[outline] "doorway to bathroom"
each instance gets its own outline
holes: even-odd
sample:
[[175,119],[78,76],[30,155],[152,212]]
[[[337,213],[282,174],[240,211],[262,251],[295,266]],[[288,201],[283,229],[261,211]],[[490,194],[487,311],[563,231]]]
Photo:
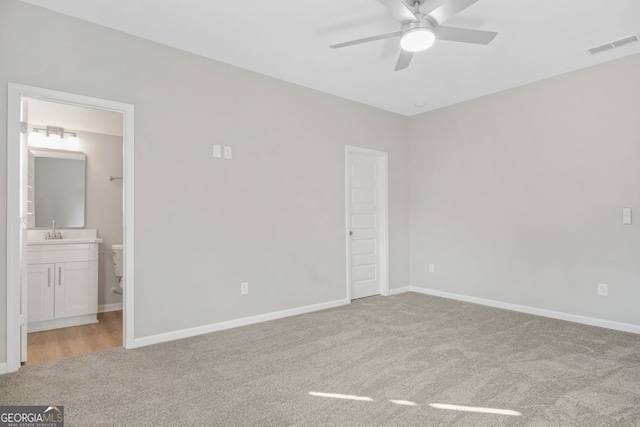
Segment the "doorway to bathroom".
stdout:
[[[133,347],[133,105],[9,83],[8,141],[7,219],[7,372],[16,371],[21,364],[54,359],[116,346]],[[66,184],[57,185],[72,169],[72,159],[82,161],[80,178],[67,178]],[[120,269],[114,267],[114,248],[122,245]],[[48,203],[58,210],[53,214],[37,206]],[[75,195],[62,194],[71,187],[77,187]],[[126,276],[126,286],[119,279]]]
[[[26,98],[27,110],[27,183],[27,225],[27,351],[25,363],[31,364],[114,347],[122,346],[122,272],[115,272],[112,249],[123,244],[123,221],[123,120],[122,113],[31,98]],[[59,272],[52,268],[50,261],[57,262],[57,252],[69,262],[69,252],[79,250],[79,246],[67,244],[55,247],[51,242],[81,241],[76,234],[86,234],[90,230],[96,237],[88,236],[87,242],[96,241],[95,256],[88,256],[89,262],[75,256],[75,263],[61,262],[69,271],[61,277],[55,277]],[[39,240],[42,233],[53,233],[53,220],[56,225],[56,235],[63,238]],[[47,243],[47,248],[61,248],[51,252],[51,261],[43,257],[42,246]],[[72,267],[78,278],[72,283]],[[90,316],[77,316],[81,310]]]

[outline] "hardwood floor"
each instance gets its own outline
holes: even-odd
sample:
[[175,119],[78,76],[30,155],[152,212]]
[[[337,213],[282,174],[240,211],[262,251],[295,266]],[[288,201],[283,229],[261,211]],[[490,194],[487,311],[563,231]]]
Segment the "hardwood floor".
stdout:
[[105,349],[122,346],[122,311],[98,313],[98,323],[86,325],[29,333],[27,341],[27,364],[31,364],[45,361],[58,359],[74,355],[78,355]]

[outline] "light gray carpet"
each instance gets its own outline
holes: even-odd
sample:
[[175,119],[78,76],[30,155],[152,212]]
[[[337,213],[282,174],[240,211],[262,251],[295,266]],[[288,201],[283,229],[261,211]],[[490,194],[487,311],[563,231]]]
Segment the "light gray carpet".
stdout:
[[[640,336],[417,294],[407,293],[394,296],[362,299],[343,307],[133,350],[115,349],[22,367],[17,373],[0,376],[0,405],[65,405],[66,426],[118,425],[123,426],[321,426],[640,426]],[[430,403],[517,411],[520,416],[433,408]],[[313,395],[309,392],[358,396],[370,400],[351,400]],[[406,401],[403,406],[392,401]]]

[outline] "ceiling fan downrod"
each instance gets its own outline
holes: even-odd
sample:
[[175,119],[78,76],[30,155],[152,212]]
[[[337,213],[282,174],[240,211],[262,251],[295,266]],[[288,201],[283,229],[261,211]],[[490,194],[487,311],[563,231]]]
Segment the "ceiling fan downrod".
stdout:
[[420,9],[421,1],[419,0],[414,0],[413,2],[414,10],[414,14],[419,21],[420,18]]

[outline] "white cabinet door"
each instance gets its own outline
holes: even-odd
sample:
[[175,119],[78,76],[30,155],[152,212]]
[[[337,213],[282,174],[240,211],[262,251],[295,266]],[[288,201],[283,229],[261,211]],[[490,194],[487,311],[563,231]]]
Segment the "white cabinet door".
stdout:
[[55,285],[57,282],[55,280],[54,264],[32,264],[28,266],[27,276],[28,290],[27,313],[27,321],[29,322],[49,320],[54,318],[54,305]]
[[92,280],[92,263],[87,261],[77,262],[57,263],[55,266],[56,272],[55,317],[58,318],[91,314],[96,312],[97,300],[97,287]]

